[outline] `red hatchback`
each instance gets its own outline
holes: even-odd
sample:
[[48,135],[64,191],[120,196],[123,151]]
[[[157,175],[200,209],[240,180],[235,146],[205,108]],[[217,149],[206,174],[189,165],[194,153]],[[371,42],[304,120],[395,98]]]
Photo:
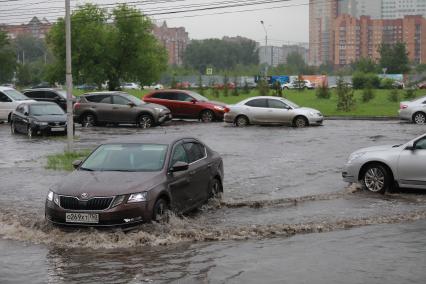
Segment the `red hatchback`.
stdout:
[[146,102],[158,104],[165,106],[170,110],[174,118],[186,118],[199,119],[204,122],[210,122],[216,120],[223,120],[225,109],[225,105],[221,103],[210,101],[205,97],[195,92],[187,90],[172,90],[157,90],[146,95],[143,99]]

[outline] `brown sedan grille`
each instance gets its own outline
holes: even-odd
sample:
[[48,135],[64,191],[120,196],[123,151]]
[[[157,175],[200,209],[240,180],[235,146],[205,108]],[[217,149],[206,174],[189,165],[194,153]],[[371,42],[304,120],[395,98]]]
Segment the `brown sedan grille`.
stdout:
[[110,205],[113,199],[113,197],[103,198],[92,198],[88,200],[80,200],[75,197],[61,196],[60,197],[60,206],[65,209],[76,210],[103,210],[109,208]]

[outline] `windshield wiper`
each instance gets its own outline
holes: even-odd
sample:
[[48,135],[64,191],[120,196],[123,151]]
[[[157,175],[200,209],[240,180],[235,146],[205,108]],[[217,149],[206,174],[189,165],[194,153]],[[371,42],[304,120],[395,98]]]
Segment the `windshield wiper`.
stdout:
[[78,169],[82,170],[87,171],[95,171],[93,169],[81,167]]

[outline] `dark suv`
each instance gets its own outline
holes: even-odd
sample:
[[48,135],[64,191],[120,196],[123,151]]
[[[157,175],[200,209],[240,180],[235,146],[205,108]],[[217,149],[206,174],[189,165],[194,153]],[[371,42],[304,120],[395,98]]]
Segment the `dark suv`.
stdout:
[[95,92],[82,95],[74,105],[74,118],[76,122],[80,123],[84,126],[97,125],[109,123],[118,124],[136,124],[143,128],[147,128],[161,124],[172,119],[172,117],[169,109],[161,105],[144,102],[137,98],[124,92]]
[[[52,102],[58,104],[65,112],[66,110],[66,93],[64,90],[51,88],[38,88],[36,89],[32,89],[24,90],[23,94],[29,98],[38,101]],[[75,101],[75,97],[73,95],[73,101]]]

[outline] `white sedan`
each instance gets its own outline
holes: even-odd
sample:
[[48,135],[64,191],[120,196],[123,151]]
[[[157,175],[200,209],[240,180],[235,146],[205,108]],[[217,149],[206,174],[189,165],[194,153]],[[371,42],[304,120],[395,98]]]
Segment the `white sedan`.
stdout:
[[277,125],[288,124],[297,127],[305,127],[311,125],[322,125],[324,118],[320,111],[311,108],[301,107],[294,103],[284,98],[269,96],[261,96],[257,97],[253,97],[242,101],[234,105],[227,106],[225,109],[224,122],[232,123],[238,126],[245,126],[251,124],[279,124]]

